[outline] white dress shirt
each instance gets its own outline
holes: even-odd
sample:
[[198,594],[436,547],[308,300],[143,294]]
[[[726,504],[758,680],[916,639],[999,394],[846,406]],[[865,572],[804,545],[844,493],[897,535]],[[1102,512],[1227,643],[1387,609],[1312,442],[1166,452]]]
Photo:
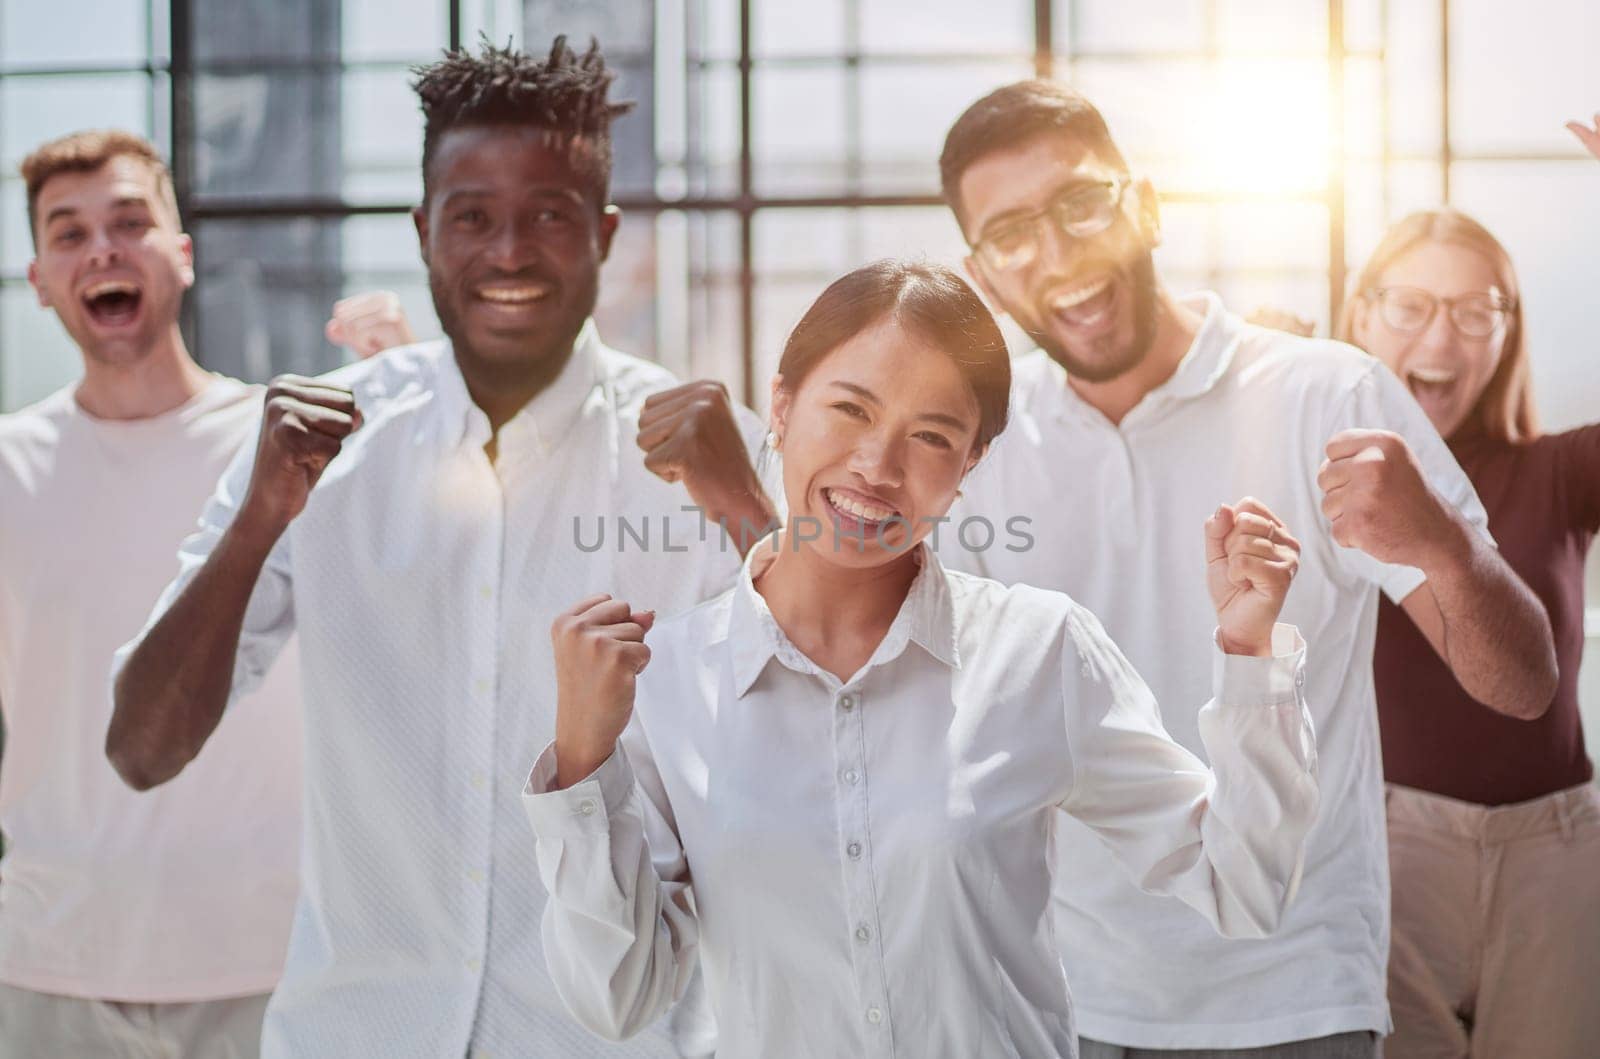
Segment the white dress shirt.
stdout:
[[136,792],[123,783],[105,756],[105,739],[112,712],[110,673],[115,650],[137,631],[175,568],[174,554],[222,472],[242,446],[252,448],[263,390],[214,376],[200,393],[166,414],[135,420],[99,420],[76,403],[76,383],[17,413],[0,417],[0,697],[7,734],[0,774],[0,827],[8,844],[0,868],[0,983],[48,994],[142,1003],[183,1003],[270,992],[279,979],[298,884],[301,770],[300,706],[292,647],[183,773],[154,791]]
[[[644,396],[675,383],[665,369],[605,348],[588,325],[561,375],[499,431],[497,462],[486,457],[490,423],[469,395],[447,342],[398,348],[327,377],[352,389],[364,418],[272,553],[251,600],[239,646],[233,689],[236,695],[253,685],[291,628],[301,635],[306,708],[304,875],[284,975],[265,1018],[263,1056],[295,1056],[570,1056],[592,1050],[592,1039],[565,1013],[547,974],[538,928],[544,898],[518,797],[535,749],[554,733],[554,672],[548,631],[557,614],[590,593],[607,591],[669,614],[728,585],[739,567],[737,551],[712,527],[704,542],[686,490],[651,475],[634,440]],[[182,555],[183,571],[156,609],[158,615],[198,570],[237,511],[248,481],[253,453],[244,452],[226,475]],[[663,1056],[673,1053],[664,1028],[617,1054]]]
[[1275,658],[1226,657],[1207,643],[1207,621],[1188,631],[1213,654],[1216,698],[1199,711],[1215,774],[1166,735],[1149,691],[1091,614],[1063,595],[945,571],[925,547],[920,571],[887,634],[863,669],[843,683],[808,660],[782,632],[751,580],[775,556],[771,538],[756,547],[735,589],[651,631],[653,661],[640,677],[634,717],[618,750],[589,779],[555,791],[553,745],[536,762],[524,797],[550,899],[542,926],[552,974],[573,1014],[605,1037],[624,1036],[649,1023],[684,987],[699,957],[728,1059],[789,1056],[1032,1057],[1076,1055],[1072,1010],[1049,919],[1050,851],[1060,806],[1098,834],[1121,873],[1151,893],[1176,895],[1227,931],[1254,936],[1273,927],[1294,892],[1304,834],[1316,810],[1315,749],[1301,691],[1302,643],[1288,625],[1274,631]]
[[[1084,1036],[1128,1047],[1244,1049],[1356,1030],[1387,1031],[1386,978],[1389,895],[1380,752],[1371,665],[1378,589],[1398,601],[1422,583],[1420,570],[1383,564],[1332,541],[1315,478],[1329,437],[1346,427],[1383,428],[1405,435],[1434,489],[1481,528],[1487,521],[1470,485],[1412,397],[1381,363],[1343,344],[1301,338],[1245,324],[1207,293],[1188,300],[1206,320],[1176,372],[1114,426],[1072,391],[1061,368],[1039,350],[1015,360],[1011,425],[969,478],[951,519],[986,518],[998,528],[994,546],[980,552],[961,547],[947,528],[941,539],[945,561],[1001,579],[1065,591],[1095,612],[1155,693],[1166,728],[1184,747],[1205,756],[1191,689],[1211,670],[1208,648],[1188,633],[1212,615],[1204,582],[1203,522],[1219,505],[1252,494],[1279,515],[1302,543],[1301,565],[1280,619],[1301,629],[1308,641],[1307,694],[1316,723],[1323,810],[1308,839],[1304,885],[1278,933],[1260,942],[1224,940],[1186,909],[1141,892],[1116,871],[1105,847],[1085,828],[1064,820],[1058,836],[1058,932]],[[1029,549],[1004,524],[1016,517],[1028,518]],[[981,545],[985,534],[972,525],[965,539]]]

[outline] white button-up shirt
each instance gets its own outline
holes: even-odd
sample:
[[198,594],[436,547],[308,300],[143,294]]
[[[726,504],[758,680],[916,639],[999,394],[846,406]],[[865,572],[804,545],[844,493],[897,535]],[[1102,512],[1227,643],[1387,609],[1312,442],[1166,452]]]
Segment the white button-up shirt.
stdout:
[[[1323,810],[1309,838],[1304,883],[1279,932],[1265,941],[1226,941],[1185,908],[1142,892],[1117,872],[1109,851],[1090,830],[1068,820],[1059,831],[1058,937],[1086,1038],[1145,1048],[1243,1048],[1389,1026],[1385,997],[1389,896],[1380,752],[1371,663],[1379,587],[1397,601],[1422,584],[1420,570],[1383,564],[1332,541],[1315,478],[1330,436],[1350,427],[1389,429],[1406,436],[1433,488],[1481,528],[1487,520],[1469,483],[1408,392],[1378,361],[1340,343],[1303,339],[1242,323],[1209,294],[1189,300],[1206,320],[1176,372],[1114,426],[1072,391],[1061,368],[1039,350],[1015,360],[1011,422],[987,458],[970,475],[940,542],[945,561],[999,578],[1068,592],[1096,614],[1156,694],[1167,730],[1189,750],[1206,754],[1191,691],[1212,668],[1207,646],[1189,633],[1213,614],[1205,586],[1202,524],[1218,505],[1252,495],[1274,510],[1303,544],[1299,571],[1282,614],[1310,643],[1306,675],[1317,735]],[[982,523],[960,524],[980,516],[996,529],[992,547]]]
[[[305,697],[306,773],[302,885],[284,975],[266,1016],[264,1056],[509,1056],[583,1055],[593,1041],[564,1011],[546,971],[538,926],[544,899],[518,798],[535,750],[554,733],[554,672],[548,629],[559,612],[590,593],[608,591],[669,613],[732,583],[739,557],[713,525],[703,542],[686,491],[647,472],[634,440],[643,397],[675,382],[667,371],[605,348],[587,326],[561,376],[499,431],[496,464],[484,455],[490,424],[471,400],[448,344],[430,343],[394,350],[328,377],[351,388],[364,417],[272,553],[251,600],[237,655],[234,695],[253,685],[292,628],[301,634]],[[194,575],[234,516],[248,483],[254,447],[247,447],[226,475],[182,555],[183,571],[156,609],[158,614]],[[662,1028],[621,1054],[664,1056],[673,1052]]]
[[651,631],[652,661],[639,680],[635,713],[618,752],[584,782],[555,791],[553,746],[534,765],[525,799],[550,900],[543,920],[547,954],[561,995],[583,1023],[612,1038],[647,1024],[684,986],[699,954],[726,1056],[1074,1056],[1072,1010],[1049,919],[1050,851],[1061,806],[1100,836],[1122,874],[1152,893],[1177,895],[1225,930],[1254,935],[1276,923],[1296,884],[1303,836],[1316,810],[1315,749],[1298,679],[1304,651],[1292,627],[1277,628],[1274,659],[1226,657],[1207,641],[1208,621],[1187,631],[1213,654],[1216,698],[1199,712],[1215,773],[1166,736],[1151,694],[1091,614],[1063,595],[944,571],[930,551],[889,631],[862,670],[843,683],[814,664],[783,634],[751,580],[774,551],[760,543],[735,589]]

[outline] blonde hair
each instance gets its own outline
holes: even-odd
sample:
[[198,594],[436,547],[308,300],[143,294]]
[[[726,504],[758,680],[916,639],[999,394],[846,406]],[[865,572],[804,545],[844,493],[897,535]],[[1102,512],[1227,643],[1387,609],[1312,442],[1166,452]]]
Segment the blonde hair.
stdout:
[[36,214],[37,199],[43,187],[52,177],[65,173],[87,173],[96,171],[116,157],[133,157],[148,165],[156,175],[158,196],[170,212],[175,224],[181,225],[173,181],[169,168],[157,149],[146,139],[125,131],[111,129],[80,131],[45,143],[28,155],[20,164],[20,173],[26,185],[26,196],[30,232],[37,243]]
[[1495,274],[1496,283],[1509,302],[1503,348],[1497,369],[1463,425],[1474,424],[1491,438],[1510,443],[1530,442],[1540,434],[1532,390],[1519,284],[1510,257],[1502,244],[1483,225],[1452,207],[1414,212],[1389,228],[1357,278],[1351,298],[1346,301],[1335,337],[1353,343],[1354,324],[1359,305],[1368,304],[1385,271],[1398,259],[1423,242],[1457,245],[1478,252],[1487,260]]

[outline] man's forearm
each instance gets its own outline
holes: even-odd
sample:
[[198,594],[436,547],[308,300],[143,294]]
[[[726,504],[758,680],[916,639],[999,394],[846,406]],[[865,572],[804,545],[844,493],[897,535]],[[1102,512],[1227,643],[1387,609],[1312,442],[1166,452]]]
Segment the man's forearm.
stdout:
[[155,787],[175,777],[197,754],[219,722],[229,698],[241,629],[251,595],[278,533],[253,531],[237,522],[225,532],[199,572],[129,656],[115,684],[115,710],[106,736],[106,754],[125,782],[139,791]]
[[1461,687],[1481,703],[1508,715],[1530,720],[1543,714],[1554,697],[1558,681],[1558,669],[1549,620],[1543,605],[1496,551],[1473,530],[1463,524],[1461,540],[1424,569],[1442,620],[1443,655]]

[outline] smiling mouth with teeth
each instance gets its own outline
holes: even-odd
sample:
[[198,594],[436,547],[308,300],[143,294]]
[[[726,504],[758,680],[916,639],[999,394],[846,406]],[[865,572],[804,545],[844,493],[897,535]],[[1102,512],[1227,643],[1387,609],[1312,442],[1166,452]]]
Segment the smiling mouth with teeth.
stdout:
[[1046,304],[1053,314],[1069,323],[1077,326],[1090,325],[1102,322],[1111,307],[1114,295],[1112,275],[1104,275],[1096,279],[1058,292],[1048,298]]
[[128,323],[136,318],[143,294],[136,285],[125,281],[105,281],[91,285],[86,289],[82,297],[91,318],[102,325],[115,326]]
[[480,288],[476,293],[481,300],[497,305],[520,306],[534,304],[543,300],[550,294],[550,287],[535,287],[503,288]]
[[899,513],[893,509],[862,501],[833,489],[824,489],[824,495],[829,504],[838,512],[857,522],[870,525],[884,522]]

